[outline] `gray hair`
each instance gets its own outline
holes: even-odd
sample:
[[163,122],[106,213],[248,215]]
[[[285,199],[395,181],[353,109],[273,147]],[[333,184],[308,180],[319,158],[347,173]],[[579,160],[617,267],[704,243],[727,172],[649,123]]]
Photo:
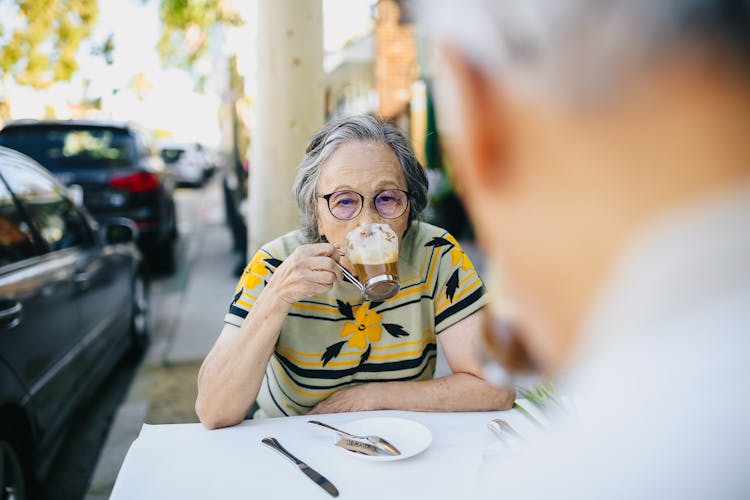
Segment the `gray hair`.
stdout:
[[342,118],[328,122],[311,138],[304,157],[299,166],[293,189],[299,210],[301,230],[306,238],[312,242],[322,241],[318,229],[316,184],[322,167],[328,159],[342,144],[352,141],[372,141],[387,144],[394,152],[403,171],[409,193],[409,223],[419,217],[427,203],[427,179],[423,168],[418,161],[407,139],[398,128],[371,116],[361,115]]
[[444,0],[433,2],[421,0],[422,27],[427,37],[448,43],[485,71],[501,74],[505,82],[518,90],[555,97],[584,98],[605,94],[624,80],[633,69],[662,55],[686,42],[697,42],[704,48],[729,57],[725,58],[745,68],[750,67],[750,0]]

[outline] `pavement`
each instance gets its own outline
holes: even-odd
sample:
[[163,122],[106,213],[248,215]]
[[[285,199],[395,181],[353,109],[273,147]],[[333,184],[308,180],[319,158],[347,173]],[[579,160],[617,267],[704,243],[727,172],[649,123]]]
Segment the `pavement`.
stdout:
[[[109,498],[118,473],[130,446],[137,437],[144,423],[156,424],[198,422],[193,406],[196,394],[196,378],[198,366],[210,349],[223,325],[223,319],[238,279],[233,273],[238,257],[232,250],[231,236],[224,220],[224,206],[219,182],[215,179],[202,190],[180,190],[177,194],[177,204],[181,235],[177,271],[172,277],[154,280],[151,287],[152,325],[152,341],[125,399],[118,409],[93,474],[86,500],[97,500]],[[482,266],[481,256],[471,242],[460,242],[479,270]],[[441,376],[450,372],[440,348],[435,376]]]

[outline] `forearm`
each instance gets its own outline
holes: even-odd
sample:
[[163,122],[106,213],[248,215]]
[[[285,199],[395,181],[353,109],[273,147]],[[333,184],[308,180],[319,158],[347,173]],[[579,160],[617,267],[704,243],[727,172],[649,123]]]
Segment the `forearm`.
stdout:
[[391,409],[421,411],[480,411],[505,410],[512,407],[516,394],[511,388],[497,387],[492,385],[482,379],[467,373],[455,373],[450,375],[426,381],[371,383],[367,388],[372,409]]
[[283,322],[288,312],[288,304],[265,290],[258,298],[239,330],[226,334],[222,333],[202,364],[198,377],[198,394],[196,402],[196,412],[202,423],[207,427],[213,429],[237,424],[245,418],[248,410],[257,396],[269,359],[272,354]]

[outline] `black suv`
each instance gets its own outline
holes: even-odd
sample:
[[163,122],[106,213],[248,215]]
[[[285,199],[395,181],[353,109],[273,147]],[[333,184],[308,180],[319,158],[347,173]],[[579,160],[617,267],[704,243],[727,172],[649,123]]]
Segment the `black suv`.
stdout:
[[8,123],[0,132],[0,144],[26,154],[36,160],[69,186],[78,184],[83,190],[83,203],[94,216],[120,216],[132,219],[139,229],[139,245],[153,271],[168,273],[174,271],[177,230],[175,206],[173,198],[174,182],[157,153],[147,140],[145,134],[131,124],[89,120],[49,121],[22,120]]

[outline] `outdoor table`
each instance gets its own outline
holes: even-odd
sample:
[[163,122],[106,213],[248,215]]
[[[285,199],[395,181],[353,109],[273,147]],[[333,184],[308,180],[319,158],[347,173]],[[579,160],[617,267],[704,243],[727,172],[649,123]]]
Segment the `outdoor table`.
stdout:
[[[534,423],[519,410],[483,412],[433,413],[388,410],[248,420],[236,426],[217,430],[208,430],[200,424],[143,425],[139,436],[132,444],[119,473],[111,499],[149,499],[318,498],[333,498],[283,457],[260,442],[265,437],[275,437],[290,452],[331,481],[338,490],[342,499],[463,498],[475,487],[480,471],[488,456],[503,444],[486,425],[493,418],[503,418],[522,435],[536,430]],[[311,418],[337,426],[360,419],[372,417],[398,417],[420,422],[432,432],[432,442],[423,452],[402,460],[382,462],[356,456],[334,445],[335,433],[307,423]],[[532,404],[521,402],[524,408],[539,417]]]

